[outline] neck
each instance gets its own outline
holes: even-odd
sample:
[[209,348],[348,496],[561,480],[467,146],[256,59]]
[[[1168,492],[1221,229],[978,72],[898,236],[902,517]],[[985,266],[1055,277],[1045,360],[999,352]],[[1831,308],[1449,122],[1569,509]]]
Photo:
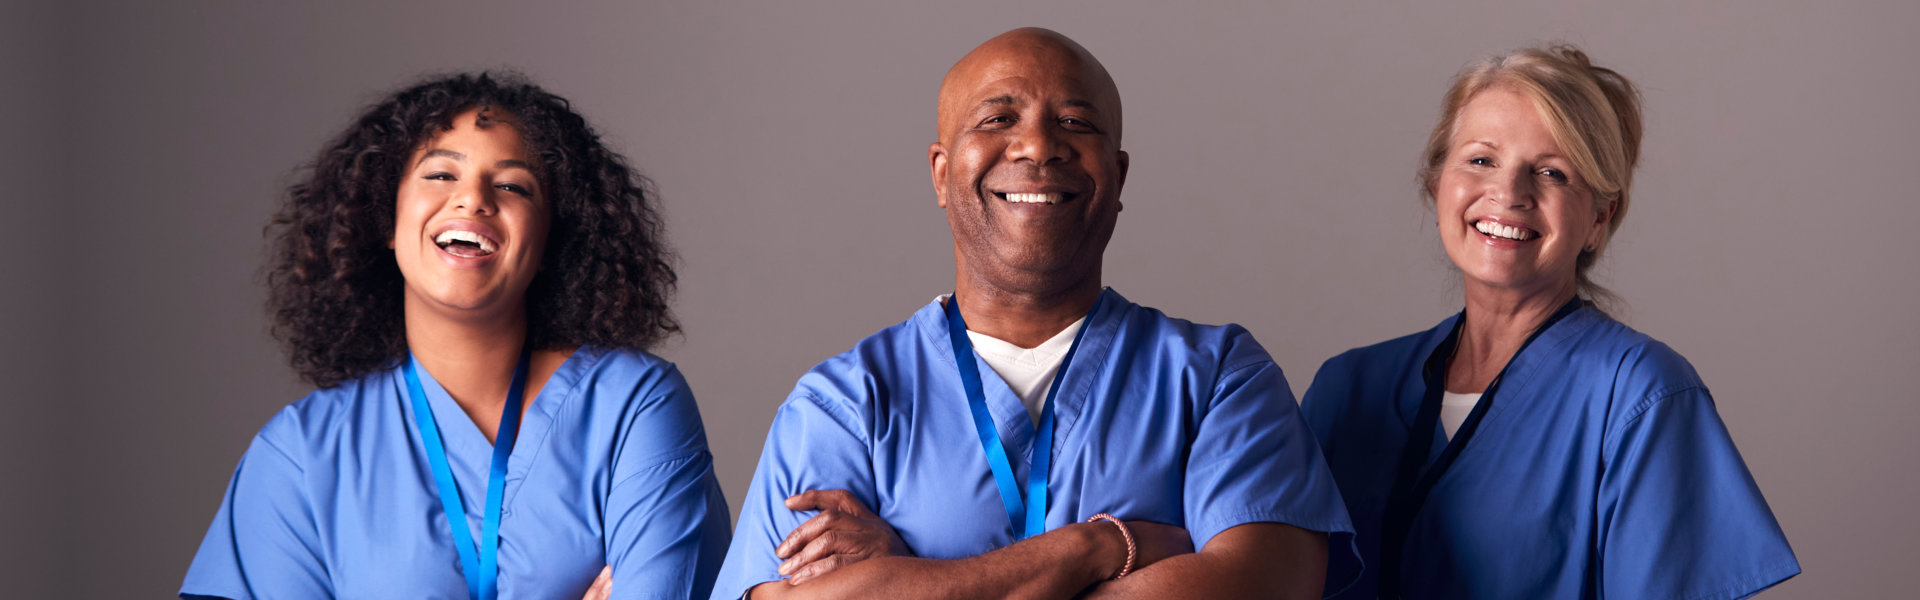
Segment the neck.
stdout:
[[1521,291],[1493,288],[1468,281],[1466,303],[1460,340],[1448,369],[1447,390],[1458,393],[1481,392],[1506,365],[1530,336],[1558,310],[1575,296],[1576,288],[1570,280],[1564,285],[1533,291]]
[[415,305],[410,297],[404,313],[408,347],[420,364],[488,434],[497,425],[526,336],[526,320],[524,311],[511,311],[501,318],[478,320],[452,319]]
[[954,301],[959,303],[959,308],[969,330],[1029,349],[1037,347],[1085,316],[1098,299],[1101,289],[1098,267],[1080,280],[1057,288],[1034,290],[1015,290],[996,285],[970,273],[963,266],[957,275]]

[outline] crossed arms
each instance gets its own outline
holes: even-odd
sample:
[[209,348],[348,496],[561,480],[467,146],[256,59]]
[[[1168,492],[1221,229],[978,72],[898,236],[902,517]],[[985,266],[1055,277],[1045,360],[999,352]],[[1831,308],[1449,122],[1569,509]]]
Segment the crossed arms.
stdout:
[[1117,527],[1107,522],[1075,523],[984,554],[958,560],[940,560],[911,557],[892,529],[847,492],[815,490],[789,498],[788,508],[820,512],[794,530],[777,550],[787,580],[761,583],[750,590],[755,600],[834,598],[956,598],[1088,598],[1109,599],[1183,597],[1206,598],[1317,598],[1322,590],[1327,558],[1326,535],[1280,523],[1249,523],[1229,528],[1208,541],[1199,552],[1193,552],[1187,532],[1182,528],[1140,520],[1126,523],[1137,543],[1136,571],[1120,579],[1108,580],[1126,561],[1126,544]]

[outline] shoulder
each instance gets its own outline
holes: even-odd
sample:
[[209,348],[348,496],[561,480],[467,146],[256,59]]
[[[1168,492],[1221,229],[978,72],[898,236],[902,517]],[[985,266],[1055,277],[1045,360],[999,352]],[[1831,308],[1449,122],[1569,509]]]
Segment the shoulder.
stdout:
[[589,393],[596,396],[620,395],[624,396],[657,397],[690,394],[689,386],[676,364],[643,350],[620,347],[610,348],[587,346],[577,350],[554,374],[549,385],[558,384],[578,388],[571,391]]
[[1566,352],[1575,367],[1604,382],[1610,388],[1615,419],[1633,419],[1655,404],[1674,397],[1695,396],[1710,399],[1705,383],[1688,360],[1667,344],[1617,321],[1596,310],[1586,309],[1581,315],[1584,327],[1573,333]]
[[819,363],[803,373],[776,415],[776,430],[784,422],[812,422],[824,416],[863,440],[876,412],[896,398],[913,396],[897,392],[926,374],[932,364],[951,365],[951,356],[935,351],[932,336],[936,333],[944,337],[944,322],[939,303],[935,302],[919,310],[906,320],[883,329],[858,341],[853,347]]
[[1302,410],[1311,426],[1324,438],[1342,423],[1364,424],[1373,423],[1373,417],[1393,411],[1401,392],[1410,380],[1419,378],[1421,367],[1428,356],[1452,330],[1458,315],[1443,320],[1433,328],[1377,343],[1348,350],[1325,361],[1315,374],[1302,398]]
[[1110,289],[1103,300],[1115,304],[1110,322],[1116,327],[1115,342],[1109,352],[1121,353],[1148,350],[1157,358],[1173,358],[1178,363],[1207,367],[1218,373],[1230,373],[1263,366],[1277,366],[1264,348],[1245,327],[1232,323],[1218,325],[1199,323],[1168,315],[1159,309],[1130,302]]
[[616,437],[631,438],[637,435],[655,438],[670,445],[704,445],[704,430],[697,403],[690,385],[674,363],[642,350],[619,347],[608,348],[587,346],[581,348],[556,370],[546,385],[558,395],[561,406],[549,408],[580,421],[578,426],[594,432],[603,426],[613,426]]
[[1433,328],[1345,351],[1325,361],[1317,372],[1312,384],[1316,388],[1324,386],[1347,388],[1362,384],[1396,382],[1422,365],[1428,356],[1452,329],[1457,316],[1445,319]]
[[350,442],[357,436],[383,421],[400,418],[395,367],[372,372],[329,388],[317,389],[280,410],[260,430],[249,453],[264,451],[277,452],[296,465],[307,465],[316,456],[328,454],[334,449],[351,446]]

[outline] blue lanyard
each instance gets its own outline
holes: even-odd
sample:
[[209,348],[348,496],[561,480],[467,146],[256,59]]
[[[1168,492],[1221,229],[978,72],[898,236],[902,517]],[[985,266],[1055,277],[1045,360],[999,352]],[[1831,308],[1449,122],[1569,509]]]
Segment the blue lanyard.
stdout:
[[471,600],[495,600],[497,596],[499,526],[508,461],[516,438],[522,403],[522,392],[530,361],[530,353],[524,349],[517,363],[497,432],[489,475],[481,544],[476,557],[476,545],[468,529],[466,511],[448,462],[443,442],[416,370],[416,361],[411,356],[403,369],[412,399],[415,420],[432,469],[440,501],[452,531]]
[[956,295],[944,303],[954,355],[967,396],[973,420],[1017,540],[1022,540],[1044,532],[1048,481],[1055,424],[1054,401],[1068,370],[1072,358],[1086,332],[1092,326],[1092,318],[1099,305],[1097,300],[1062,360],[1049,388],[1034,439],[1026,495],[1027,502],[1023,503],[1019,484],[1013,475],[1007,453],[986,405],[978,367],[963,318],[959,312]]

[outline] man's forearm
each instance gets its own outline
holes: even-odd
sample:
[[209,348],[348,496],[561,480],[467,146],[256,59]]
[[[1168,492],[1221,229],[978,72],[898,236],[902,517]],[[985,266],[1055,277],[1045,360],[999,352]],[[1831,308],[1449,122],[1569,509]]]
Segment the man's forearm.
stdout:
[[1234,527],[1214,537],[1201,552],[1168,558],[1120,579],[1099,584],[1085,597],[1091,600],[1114,600],[1180,597],[1185,598],[1253,598],[1312,599],[1321,597],[1327,565],[1327,535],[1277,523],[1251,523]]
[[1013,599],[1069,599],[1112,574],[1125,561],[1126,547],[1110,526],[1104,523],[1073,524],[1000,549],[966,559],[944,560],[903,557],[874,558],[841,568],[796,586],[778,580],[754,587],[750,595],[756,600],[876,598],[881,600],[1006,598]]

